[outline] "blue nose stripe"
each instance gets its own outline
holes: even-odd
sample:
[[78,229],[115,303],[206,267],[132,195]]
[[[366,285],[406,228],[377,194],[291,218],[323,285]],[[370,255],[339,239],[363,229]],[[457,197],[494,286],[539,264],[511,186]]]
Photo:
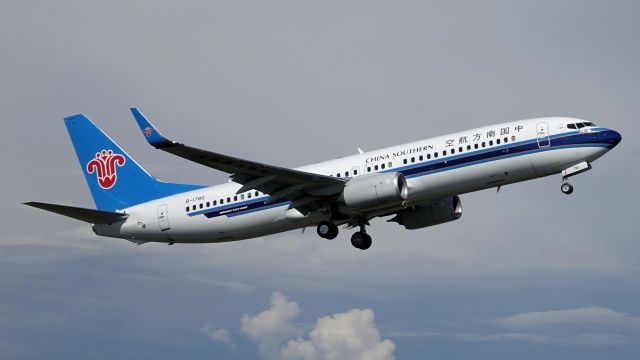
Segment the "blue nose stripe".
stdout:
[[607,129],[607,130],[600,132],[597,141],[602,142],[604,142],[610,144],[611,148],[612,148],[619,144],[622,138],[621,134],[618,132],[613,130]]

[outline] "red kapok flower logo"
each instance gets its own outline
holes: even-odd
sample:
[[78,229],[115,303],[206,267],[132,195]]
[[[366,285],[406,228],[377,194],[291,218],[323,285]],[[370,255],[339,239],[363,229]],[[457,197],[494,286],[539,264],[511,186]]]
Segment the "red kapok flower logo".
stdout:
[[99,186],[104,189],[110,189],[115,185],[117,178],[116,165],[121,166],[125,165],[125,157],[120,154],[114,154],[112,150],[103,150],[100,152],[96,153],[95,158],[88,162],[86,166],[86,169],[89,174],[96,172]]

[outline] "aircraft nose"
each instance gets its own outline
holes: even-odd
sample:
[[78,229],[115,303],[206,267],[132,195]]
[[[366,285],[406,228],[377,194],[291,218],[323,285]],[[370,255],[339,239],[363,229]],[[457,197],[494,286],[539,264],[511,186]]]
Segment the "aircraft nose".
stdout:
[[609,130],[608,140],[612,145],[612,147],[614,147],[619,144],[622,138],[621,134],[618,132],[614,130]]

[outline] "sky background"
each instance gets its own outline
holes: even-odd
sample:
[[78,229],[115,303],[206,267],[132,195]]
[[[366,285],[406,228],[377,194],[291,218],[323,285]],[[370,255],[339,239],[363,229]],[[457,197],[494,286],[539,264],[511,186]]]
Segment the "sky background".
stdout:
[[[0,160],[3,166],[0,219],[0,359],[177,359],[319,359],[328,357],[357,359],[516,359],[635,359],[640,351],[640,247],[637,215],[640,148],[638,142],[640,2],[634,1],[50,1],[0,1]],[[191,145],[278,165],[291,167],[397,144],[494,123],[544,116],[576,116],[622,132],[622,144],[594,164],[592,171],[573,178],[574,195],[562,195],[559,176],[463,195],[464,216],[458,221],[412,232],[378,219],[372,222],[373,247],[365,252],[352,248],[347,231],[332,242],[318,238],[313,231],[287,233],[234,243],[195,245],[132,244],[124,240],[95,237],[86,224],[19,205],[33,200],[91,207],[92,201],[61,118],[84,112],[151,173],[166,181],[205,184],[224,183],[227,175],[150,148],[143,140],[127,108],[138,106],[166,135]]]

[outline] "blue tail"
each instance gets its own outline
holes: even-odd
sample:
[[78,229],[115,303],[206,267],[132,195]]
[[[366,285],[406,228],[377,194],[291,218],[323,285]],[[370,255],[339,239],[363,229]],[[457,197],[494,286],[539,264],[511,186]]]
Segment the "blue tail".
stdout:
[[76,115],[65,118],[65,124],[74,147],[82,169],[98,210],[114,211],[122,209],[156,199],[201,188],[202,186],[161,182],[149,174],[112,140],[96,126],[85,115]]

